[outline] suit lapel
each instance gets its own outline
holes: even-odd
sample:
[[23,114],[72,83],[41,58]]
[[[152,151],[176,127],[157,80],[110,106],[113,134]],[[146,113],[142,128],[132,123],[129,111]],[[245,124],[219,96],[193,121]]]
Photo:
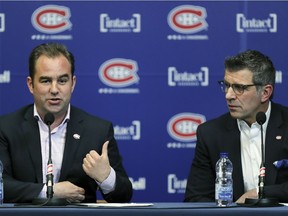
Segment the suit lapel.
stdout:
[[26,113],[24,117],[24,121],[22,125],[22,128],[24,132],[24,136],[26,140],[27,146],[28,144],[28,149],[32,163],[33,166],[35,171],[35,175],[38,182],[43,182],[42,171],[42,159],[41,150],[40,135],[37,120],[34,118],[33,113],[33,105]]
[[266,132],[265,149],[265,159],[266,175],[265,180],[267,184],[268,185],[275,184],[277,176],[277,170],[273,164],[274,161],[277,160],[283,159],[284,158],[279,158],[282,153],[278,154],[280,153],[276,150],[281,150],[281,145],[284,140],[285,134],[288,132],[284,130],[280,127],[283,123],[283,120],[281,115],[281,111],[279,111],[277,107],[273,106],[273,104],[272,104],[270,117],[267,128]]
[[81,135],[83,130],[82,122],[83,120],[78,114],[76,110],[71,106],[70,120],[69,120],[67,124],[67,128],[65,146],[62,165],[60,177],[59,181],[65,180],[70,169],[71,165],[74,162],[75,156],[79,147],[81,139]]

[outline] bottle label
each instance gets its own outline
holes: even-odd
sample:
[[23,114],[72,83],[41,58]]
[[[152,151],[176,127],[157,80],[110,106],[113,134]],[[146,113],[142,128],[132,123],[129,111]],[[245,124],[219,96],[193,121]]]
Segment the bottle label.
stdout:
[[233,190],[232,185],[226,186],[222,186],[224,185],[220,186],[219,184],[216,184],[216,191],[215,198],[218,200],[231,200],[233,199],[232,195],[233,197]]

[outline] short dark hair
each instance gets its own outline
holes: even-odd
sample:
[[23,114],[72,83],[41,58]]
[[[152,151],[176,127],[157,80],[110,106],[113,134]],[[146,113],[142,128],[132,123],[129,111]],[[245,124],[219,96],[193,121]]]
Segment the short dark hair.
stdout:
[[[227,70],[231,72],[236,72],[240,70],[246,69],[250,70],[253,74],[253,76],[252,80],[254,84],[258,84],[263,86],[268,84],[272,85],[274,90],[276,71],[273,64],[273,63],[268,56],[267,56],[260,52],[256,50],[248,50],[231,57],[227,57],[225,60],[225,70]],[[259,90],[262,86],[256,86]],[[274,94],[272,94],[270,98],[272,98]]]
[[73,54],[69,51],[68,50],[65,45],[57,43],[44,43],[35,47],[32,51],[29,57],[29,75],[32,79],[33,81],[35,74],[35,68],[36,62],[40,56],[44,55],[51,58],[60,56],[61,55],[62,55],[70,62],[71,66],[71,71],[72,77],[74,74],[75,66],[74,64],[75,62]]
[[225,69],[234,72],[244,69],[249,69],[253,74],[253,82],[258,84],[265,85],[269,84],[273,86],[274,88],[276,72],[272,62],[269,57],[256,50],[247,50],[236,55],[225,59]]

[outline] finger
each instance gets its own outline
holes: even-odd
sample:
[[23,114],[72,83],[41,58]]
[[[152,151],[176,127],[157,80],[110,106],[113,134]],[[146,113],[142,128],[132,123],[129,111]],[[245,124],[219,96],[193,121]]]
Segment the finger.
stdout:
[[108,156],[108,147],[109,141],[107,141],[103,144],[102,151],[102,156]]
[[91,163],[88,162],[86,158],[83,159],[82,167],[85,172],[86,173],[90,171],[88,170],[90,170],[92,166]]
[[91,150],[87,155],[86,153],[86,157],[85,157],[87,161],[89,161],[93,160],[93,153]]
[[78,186],[77,191],[80,195],[84,195],[85,193],[85,189],[84,189],[80,187],[79,188]]
[[85,196],[80,194],[76,195],[72,198],[72,196],[71,199],[73,199],[74,202],[80,202],[85,199]]
[[85,173],[89,172],[88,171],[88,168],[87,167],[83,162],[82,167]]
[[85,167],[90,167],[91,166],[90,163],[87,158],[84,158],[83,161],[83,165],[87,166]]
[[78,196],[78,200],[81,201],[83,201],[85,198],[85,196],[81,194]]
[[87,159],[92,160],[96,159],[101,156],[96,152],[98,151],[92,150],[86,155],[86,157]]

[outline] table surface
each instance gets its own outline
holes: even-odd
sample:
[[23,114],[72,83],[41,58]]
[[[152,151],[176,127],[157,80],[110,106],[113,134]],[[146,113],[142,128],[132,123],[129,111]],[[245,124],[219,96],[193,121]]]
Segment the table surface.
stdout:
[[[148,206],[136,206],[134,205],[121,207],[117,206],[104,205],[96,207],[89,207],[82,205],[74,205],[54,207],[50,206],[43,206],[19,205],[15,206],[12,204],[4,204],[0,209],[0,215],[21,215],[34,216],[32,215],[51,216],[79,216],[83,216],[96,215],[111,216],[115,215],[120,216],[146,216],[150,216],[184,215],[231,215],[235,216],[240,215],[245,215],[262,216],[274,214],[278,216],[283,215],[288,216],[288,206],[270,207],[247,207],[239,206],[234,204],[230,207],[216,207],[215,203],[191,203],[169,202],[158,202]],[[144,205],[144,203],[135,203],[138,204]]]

